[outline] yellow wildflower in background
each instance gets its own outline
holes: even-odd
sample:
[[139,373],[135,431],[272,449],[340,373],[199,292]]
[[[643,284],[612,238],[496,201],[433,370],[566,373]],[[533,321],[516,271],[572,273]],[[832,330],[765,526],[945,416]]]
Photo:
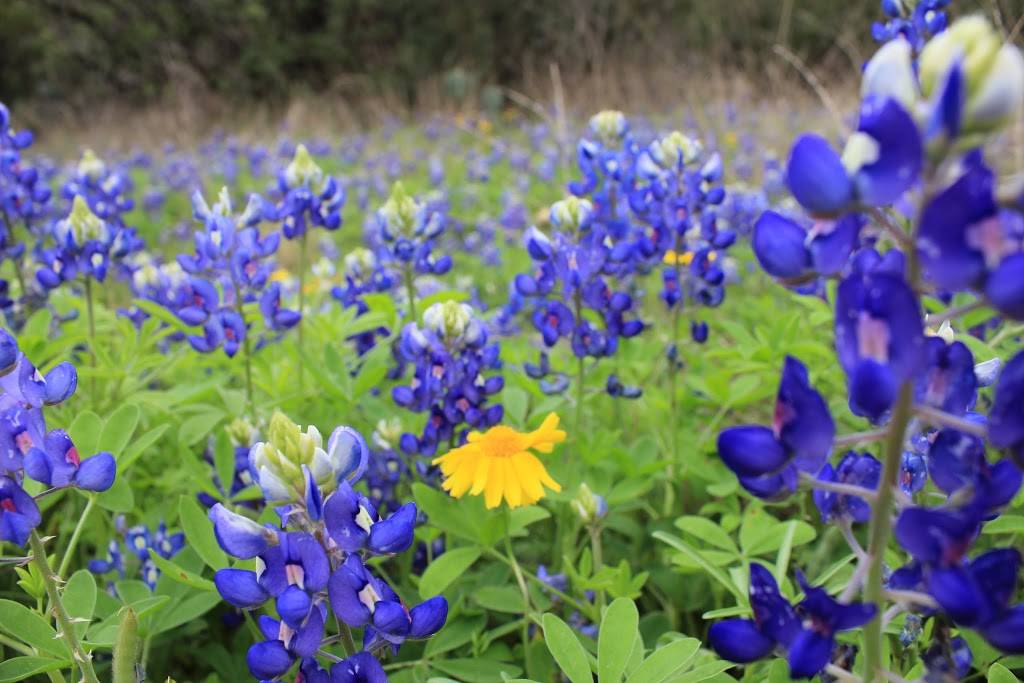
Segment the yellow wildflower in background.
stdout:
[[[678,255],[674,250],[669,249],[666,253],[663,259],[663,263],[670,265],[680,265],[689,266],[692,262],[695,256],[694,252],[689,251],[685,251]],[[707,254],[708,261],[713,262],[717,259],[717,253],[712,251]]]
[[439,465],[445,478],[442,487],[457,499],[468,493],[472,495],[485,494],[485,504],[488,509],[498,507],[503,497],[510,508],[533,504],[545,496],[544,486],[556,492],[561,490],[560,484],[553,480],[542,463],[530,450],[549,454],[556,444],[564,441],[567,433],[558,429],[559,417],[551,412],[537,430],[524,434],[504,425],[495,426],[483,433],[474,431],[468,435],[468,443],[434,459],[433,464]]

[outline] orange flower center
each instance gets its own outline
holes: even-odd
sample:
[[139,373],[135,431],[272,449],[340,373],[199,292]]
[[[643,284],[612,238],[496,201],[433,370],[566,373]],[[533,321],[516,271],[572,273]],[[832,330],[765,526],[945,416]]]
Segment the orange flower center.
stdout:
[[498,457],[510,457],[524,450],[524,441],[523,436],[513,429],[502,424],[489,429],[482,441],[483,451],[488,455]]

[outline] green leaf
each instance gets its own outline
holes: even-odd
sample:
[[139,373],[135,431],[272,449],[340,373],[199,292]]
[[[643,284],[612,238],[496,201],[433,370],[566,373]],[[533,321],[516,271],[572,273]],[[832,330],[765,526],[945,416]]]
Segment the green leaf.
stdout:
[[118,459],[118,475],[122,474],[132,464],[160,439],[169,428],[170,424],[165,423],[159,425],[133,441],[125,450],[123,454]]
[[1019,680],[1012,672],[1003,665],[999,663],[995,663],[990,666],[987,675],[987,679],[988,683],[1017,683]]
[[988,534],[1008,533],[1013,534],[1024,533],[1024,516],[1016,515],[1003,515],[985,524],[981,533]]
[[216,410],[210,410],[191,417],[185,420],[181,425],[179,429],[178,438],[180,443],[185,446],[192,446],[208,436],[213,430],[224,418],[224,413]]
[[424,659],[431,659],[442,653],[450,651],[471,641],[474,635],[480,631],[486,625],[486,618],[482,616],[474,619],[462,619],[448,623],[439,633],[428,640],[424,653]]
[[0,599],[0,630],[33,647],[42,652],[54,655],[62,659],[70,658],[70,651],[64,641],[58,638],[56,632],[42,616],[21,604],[10,600]]
[[620,598],[612,602],[606,611],[601,623],[598,639],[598,683],[619,683],[623,675],[638,633],[639,615],[636,607],[632,600]]
[[708,663],[698,666],[680,676],[669,679],[671,683],[695,683],[716,677],[721,673],[736,665],[732,663],[723,661],[713,661]]
[[745,597],[732,580],[718,567],[707,561],[701,553],[681,539],[661,531],[655,531],[653,537],[673,547],[695,562],[709,575],[730,591],[736,598],[738,602],[745,602]]
[[115,457],[120,460],[136,429],[139,419],[139,408],[134,404],[128,403],[123,405],[107,418],[99,437],[98,450],[111,452]]
[[738,555],[740,551],[730,536],[716,523],[706,518],[697,516],[684,516],[675,520],[675,526],[685,533],[689,534],[706,543]]
[[673,642],[654,651],[627,679],[627,683],[662,683],[688,666],[690,661],[699,649],[701,644],[698,639],[690,638],[685,638]]
[[515,665],[479,658],[474,659],[447,659],[431,662],[431,666],[462,681],[469,683],[491,683],[502,680],[503,673],[510,677],[517,677],[522,673],[522,669]]
[[528,611],[519,589],[514,586],[505,585],[503,586],[483,586],[475,590],[472,594],[472,598],[475,602],[489,611],[494,612],[517,614],[524,614]]
[[70,660],[62,660],[31,656],[23,656],[9,659],[0,663],[0,683],[11,683],[24,680],[34,675],[69,667],[71,663]]
[[516,535],[530,525],[536,522],[549,518],[551,515],[546,509],[535,505],[529,505],[516,508],[510,511],[511,523],[509,531],[511,534]]
[[587,653],[574,632],[565,622],[556,615],[548,613],[543,616],[542,623],[546,645],[559,667],[572,683],[592,683],[593,679]]
[[97,452],[103,423],[99,416],[90,411],[84,411],[77,414],[68,431],[79,452],[85,454],[90,455]]
[[481,555],[480,549],[475,547],[463,547],[447,551],[431,563],[424,572],[421,578],[419,589],[421,597],[427,599],[441,593],[457,578],[469,569]]
[[794,540],[797,529],[796,521],[791,521],[786,524],[786,531],[783,537],[783,540],[778,552],[776,559],[774,575],[777,582],[781,583],[783,578],[786,574],[789,564]]
[[101,507],[114,512],[126,513],[131,512],[134,508],[134,495],[127,478],[119,474],[111,488],[97,495],[97,502]]
[[163,558],[158,553],[150,552],[149,557],[157,566],[164,575],[173,580],[191,587],[207,591],[216,591],[215,586],[213,582],[185,569],[181,567],[171,560]]
[[505,408],[505,417],[514,425],[520,427],[525,426],[528,408],[529,398],[527,393],[519,388],[511,386],[506,386],[503,391],[501,401]]
[[235,474],[235,449],[226,430],[221,429],[217,434],[213,453],[215,469],[221,490],[227,492],[231,490]]
[[[95,579],[92,573],[85,569],[80,569],[71,576],[65,585],[62,596],[62,601],[68,613],[72,618],[85,620],[87,622],[92,619],[95,608],[97,592]],[[80,638],[88,628],[88,623],[78,623],[75,628]]]
[[164,610],[160,615],[153,633],[163,633],[179,626],[193,621],[223,602],[221,596],[216,591],[212,592],[195,592],[180,602],[176,602],[173,609]]
[[228,567],[228,558],[217,542],[213,527],[207,513],[199,504],[194,496],[183,494],[179,497],[179,514],[181,525],[190,545],[207,565],[215,570]]

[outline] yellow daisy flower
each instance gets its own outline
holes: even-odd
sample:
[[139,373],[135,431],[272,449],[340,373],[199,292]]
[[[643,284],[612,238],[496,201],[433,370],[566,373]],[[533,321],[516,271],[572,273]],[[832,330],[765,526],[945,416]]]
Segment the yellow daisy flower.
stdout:
[[523,434],[507,426],[498,425],[485,432],[470,432],[467,443],[433,460],[433,464],[439,465],[445,478],[442,485],[454,498],[462,498],[467,492],[471,495],[485,494],[485,504],[488,509],[498,507],[503,497],[510,508],[533,504],[545,496],[544,486],[556,492],[561,490],[560,484],[553,480],[542,463],[529,449],[544,453],[551,453],[555,444],[565,441],[566,433],[558,429],[559,417],[551,412],[536,431]]

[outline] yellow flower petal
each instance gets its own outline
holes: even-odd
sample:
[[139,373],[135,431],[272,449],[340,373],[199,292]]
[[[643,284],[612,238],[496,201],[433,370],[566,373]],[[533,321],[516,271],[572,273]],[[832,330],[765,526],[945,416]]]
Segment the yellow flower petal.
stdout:
[[471,491],[471,495],[479,495],[485,488],[489,479],[489,475],[492,468],[494,459],[486,457],[481,457],[478,462]]
[[499,461],[493,460],[485,490],[485,508],[492,509],[496,507],[500,504],[502,498],[504,487],[504,474]]
[[504,497],[511,508],[519,507],[522,503],[522,489],[520,485],[519,480],[510,458],[503,458],[500,461],[504,471],[505,483]]

